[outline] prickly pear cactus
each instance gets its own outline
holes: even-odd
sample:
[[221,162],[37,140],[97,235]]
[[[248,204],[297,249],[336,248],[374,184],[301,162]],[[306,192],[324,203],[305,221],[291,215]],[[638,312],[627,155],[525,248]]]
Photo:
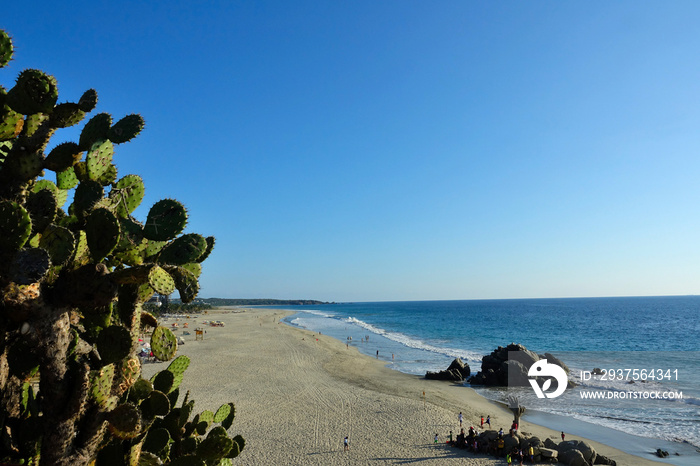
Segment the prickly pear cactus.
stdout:
[[[115,122],[105,111],[87,119],[77,141],[50,146],[55,131],[80,124],[97,107],[97,92],[88,89],[76,102],[58,103],[58,85],[54,77],[37,69],[23,70],[10,90],[0,87],[0,464],[61,465],[117,465],[186,464],[227,465],[244,448],[244,439],[227,435],[235,414],[234,404],[223,405],[214,413],[208,410],[191,418],[194,404],[187,395],[179,405],[180,387],[190,359],[180,356],[150,381],[142,378],[140,360],[136,355],[139,335],[154,329],[150,343],[158,360],[174,359],[178,345],[171,331],[158,325],[153,316],[142,311],[142,305],[153,293],[170,294],[177,288],[184,303],[193,300],[197,293],[201,265],[214,247],[214,238],[185,232],[188,212],[177,200],[165,199],[152,206],[143,224],[131,216],[144,198],[144,182],[138,175],[118,176],[116,147],[135,138],[145,127],[141,115],[128,115]],[[6,66],[13,56],[12,39],[0,29],[0,68]]]

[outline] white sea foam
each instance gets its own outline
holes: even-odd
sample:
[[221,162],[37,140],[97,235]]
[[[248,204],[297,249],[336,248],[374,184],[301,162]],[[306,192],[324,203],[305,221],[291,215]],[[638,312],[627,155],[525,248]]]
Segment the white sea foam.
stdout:
[[382,336],[388,339],[401,344],[407,347],[444,355],[455,358],[458,357],[472,364],[477,362],[480,364],[482,356],[480,353],[458,349],[443,347],[438,347],[410,337],[401,333],[395,332],[389,332],[383,329],[374,326],[368,323],[353,317],[347,317],[344,321],[351,324],[359,326],[371,332]]

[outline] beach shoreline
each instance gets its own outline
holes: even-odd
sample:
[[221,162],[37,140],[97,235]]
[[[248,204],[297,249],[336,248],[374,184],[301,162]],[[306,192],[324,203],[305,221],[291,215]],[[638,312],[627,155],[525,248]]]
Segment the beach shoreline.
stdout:
[[[230,433],[244,435],[246,447],[236,464],[400,464],[419,460],[425,464],[465,464],[484,465],[502,464],[504,460],[474,454],[444,445],[451,429],[455,435],[460,431],[456,413],[464,412],[465,430],[471,425],[478,426],[480,417],[490,415],[494,431],[502,427],[506,432],[513,418],[510,411],[483,397],[470,388],[399,372],[385,366],[385,362],[362,354],[355,347],[346,345],[334,338],[282,323],[281,319],[293,311],[242,308],[222,309],[191,317],[191,329],[205,320],[222,320],[226,327],[207,327],[204,341],[195,341],[194,333],[184,337],[186,342],[177,353],[189,356],[192,362],[183,382],[183,388],[191,391],[191,398],[196,400],[195,413],[206,409],[215,410],[221,404],[234,401],[238,413]],[[636,464],[659,465],[655,458],[635,456],[595,441],[590,441],[597,452],[615,460],[619,465]],[[528,422],[526,416],[520,428],[523,434],[559,440],[559,432]],[[143,376],[147,377],[167,367],[167,363],[144,364]],[[343,452],[342,440],[348,434],[352,446],[349,452]],[[566,439],[586,440],[570,433]],[[434,443],[435,432],[439,437],[439,444]]]

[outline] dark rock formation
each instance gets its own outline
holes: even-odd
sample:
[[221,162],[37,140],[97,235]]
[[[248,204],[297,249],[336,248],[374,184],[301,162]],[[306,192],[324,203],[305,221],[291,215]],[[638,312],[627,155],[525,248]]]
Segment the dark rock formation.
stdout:
[[469,365],[463,362],[460,358],[456,358],[445,371],[433,372],[428,371],[425,376],[426,379],[437,380],[442,380],[458,382],[463,382],[471,373]]

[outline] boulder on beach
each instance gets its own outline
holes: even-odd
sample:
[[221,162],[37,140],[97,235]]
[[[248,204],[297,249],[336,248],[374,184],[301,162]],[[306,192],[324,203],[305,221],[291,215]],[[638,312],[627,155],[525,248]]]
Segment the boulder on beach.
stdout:
[[598,454],[596,457],[594,464],[607,465],[612,466],[616,466],[616,461],[613,460],[605,456]]
[[434,380],[442,380],[458,382],[463,382],[471,373],[469,365],[463,362],[460,358],[456,358],[445,371],[433,372],[427,371],[424,378]]
[[540,447],[539,450],[539,454],[544,458],[557,458],[558,456],[558,452],[557,450],[548,448]]
[[569,466],[589,466],[589,464],[586,460],[581,452],[576,449],[572,448],[564,451],[559,451],[558,458],[560,463],[565,464]]
[[595,450],[588,442],[575,440],[570,440],[561,442],[558,446],[558,450],[560,458],[561,458],[563,454],[569,451],[574,450],[580,452],[583,457],[588,464],[594,464],[597,454]]
[[520,446],[521,440],[519,436],[515,435],[507,435],[505,436],[504,437],[504,448],[506,452],[511,451],[515,448],[520,448]]
[[469,379],[469,383],[473,385],[500,386],[529,386],[527,373],[530,366],[540,359],[538,355],[519,344],[512,343],[506,347],[500,346],[490,354],[483,357],[482,360],[481,371]]

